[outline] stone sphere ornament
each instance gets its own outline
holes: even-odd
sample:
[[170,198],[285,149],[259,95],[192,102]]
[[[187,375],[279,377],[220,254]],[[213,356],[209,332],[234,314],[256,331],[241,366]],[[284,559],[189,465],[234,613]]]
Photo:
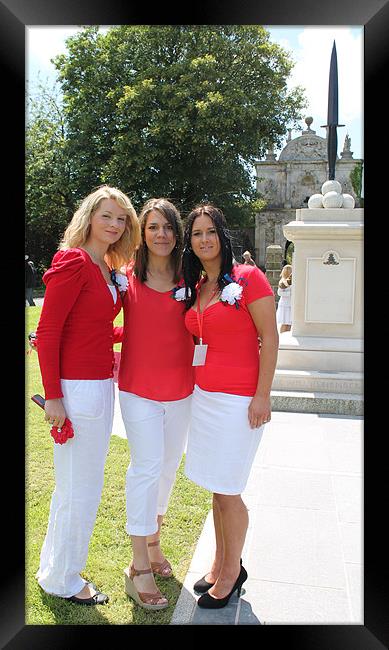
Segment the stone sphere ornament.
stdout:
[[346,194],[341,195],[343,196],[343,208],[352,209],[353,209],[355,205],[355,201],[352,195],[346,193]]
[[338,208],[342,207],[343,201],[343,195],[335,191],[330,191],[325,193],[323,197],[323,204],[324,208]]
[[308,208],[313,209],[319,208],[323,208],[323,195],[321,194],[316,193],[311,196],[308,201]]
[[325,182],[324,182],[321,188],[321,191],[323,195],[324,195],[329,192],[336,192],[340,194],[342,193],[342,189],[341,185],[338,181],[334,180],[329,180]]

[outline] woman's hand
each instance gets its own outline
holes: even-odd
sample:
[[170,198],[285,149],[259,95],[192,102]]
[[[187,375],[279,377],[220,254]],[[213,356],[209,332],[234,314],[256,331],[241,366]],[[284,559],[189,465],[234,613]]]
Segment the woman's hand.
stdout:
[[60,398],[46,400],[44,409],[45,411],[45,420],[51,424],[59,428],[63,426],[66,417],[66,413]]
[[36,332],[30,332],[29,336],[28,334],[28,338],[29,348],[30,348],[27,352],[27,354],[31,354],[32,350],[38,351],[37,350],[37,339]]
[[271,403],[270,396],[266,397],[259,395],[254,395],[250,403],[248,410],[248,417],[251,428],[257,428],[266,423],[270,421],[271,417]]

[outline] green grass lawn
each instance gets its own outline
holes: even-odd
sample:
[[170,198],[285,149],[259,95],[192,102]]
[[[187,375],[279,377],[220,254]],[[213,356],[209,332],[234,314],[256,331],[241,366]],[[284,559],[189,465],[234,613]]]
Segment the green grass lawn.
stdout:
[[[130,456],[127,441],[117,436],[112,436],[105,470],[105,484],[94,530],[89,547],[89,554],[83,577],[94,582],[99,588],[110,596],[110,601],[106,606],[83,607],[49,595],[42,591],[35,578],[39,563],[39,556],[46,530],[51,495],[54,488],[53,457],[53,442],[42,410],[29,399],[33,393],[43,394],[37,355],[33,351],[26,359],[26,569],[26,624],[37,625],[63,624],[76,625],[82,624],[99,625],[115,624],[164,625],[169,623],[208,511],[211,507],[211,494],[196,485],[183,476],[183,461],[179,468],[168,511],[163,524],[161,539],[163,551],[173,566],[174,575],[171,579],[156,578],[159,588],[169,600],[169,608],[155,612],[149,612],[139,607],[125,595],[123,570],[131,558],[131,541],[125,530],[125,475]],[[41,309],[39,306],[26,308],[26,333],[36,329]],[[122,314],[118,315],[116,325],[122,324]]]

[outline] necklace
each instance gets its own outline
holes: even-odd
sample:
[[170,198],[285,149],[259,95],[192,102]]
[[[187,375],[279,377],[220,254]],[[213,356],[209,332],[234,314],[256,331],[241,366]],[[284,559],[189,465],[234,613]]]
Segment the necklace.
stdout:
[[207,281],[201,283],[198,289],[198,311],[200,308],[201,298],[201,294],[202,294],[204,302],[202,309],[202,313],[204,311],[221,291],[217,279],[210,281],[207,278]]
[[205,282],[201,283],[201,288],[206,292],[204,293],[212,292],[214,293],[220,290],[218,280],[218,278],[211,280],[207,279]]

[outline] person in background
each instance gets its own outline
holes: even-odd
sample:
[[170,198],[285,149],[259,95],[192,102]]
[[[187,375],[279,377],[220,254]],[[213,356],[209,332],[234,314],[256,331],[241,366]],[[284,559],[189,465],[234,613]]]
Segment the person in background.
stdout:
[[281,271],[277,293],[280,297],[278,302],[276,318],[277,318],[277,323],[280,328],[280,333],[290,330],[292,322],[291,315],[291,296],[292,274],[292,266],[288,264],[285,264]]
[[120,291],[126,288],[126,278],[115,271],[128,263],[140,240],[140,228],[136,213],[129,198],[118,189],[105,185],[90,193],[81,203],[64,234],[59,250],[54,256],[50,267],[42,278],[46,286],[45,298],[36,334],[38,356],[45,396],[45,418],[49,424],[61,428],[67,416],[71,420],[75,436],[63,444],[54,446],[55,489],[52,497],[47,531],[41,552],[39,569],[36,575],[39,585],[48,593],[82,605],[105,604],[109,597],[98,590],[94,584],[83,579],[80,574],[86,563],[89,542],[92,532],[103,487],[104,469],[112,427],[114,390],[113,383],[113,351],[114,333],[113,322],[122,305]]
[[245,251],[242,256],[244,260],[243,264],[244,263],[246,265],[256,266],[255,261],[252,259],[251,254],[249,251]]
[[197,605],[204,608],[223,608],[235,591],[239,594],[247,573],[240,560],[248,525],[247,509],[241,497],[266,423],[271,419],[270,392],[276,365],[278,346],[274,295],[266,276],[254,265],[234,265],[230,239],[223,213],[213,205],[206,204],[197,207],[189,215],[185,226],[183,264],[183,273],[186,289],[186,327],[198,340],[195,353],[195,384],[185,466],[185,475],[199,485],[213,492],[213,513],[216,543],[216,552],[210,572],[194,584],[195,591],[202,593]]
[[172,567],[163,554],[160,545],[161,528],[178,467],[186,444],[194,379],[192,360],[194,346],[192,337],[185,327],[184,298],[181,282],[181,265],[183,230],[180,214],[174,205],[165,198],[153,198],[146,203],[140,212],[141,243],[135,254],[135,262],[127,267],[128,289],[123,301],[124,313],[123,339],[118,380],[120,406],[131,453],[131,461],[126,475],[127,532],[132,538],[132,561],[125,571],[125,591],[140,606],[150,611],[168,607],[168,601],[157,588],[153,573],[168,579],[172,574]]
[[28,301],[29,306],[36,306],[33,297],[33,289],[35,286],[36,274],[36,270],[33,261],[29,259],[29,255],[25,254],[25,298],[27,303]]

